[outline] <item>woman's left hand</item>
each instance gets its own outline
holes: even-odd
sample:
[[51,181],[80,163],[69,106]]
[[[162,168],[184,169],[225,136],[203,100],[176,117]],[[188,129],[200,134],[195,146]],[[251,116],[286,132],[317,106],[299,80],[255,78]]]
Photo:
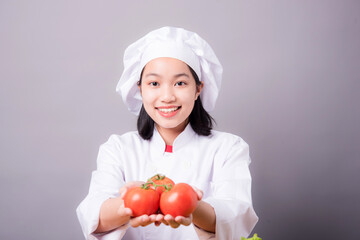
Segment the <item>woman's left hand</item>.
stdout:
[[[164,216],[163,217],[161,221],[163,224],[171,226],[173,228],[177,228],[181,225],[189,226],[192,222],[193,218],[192,214],[188,217],[180,216],[176,216],[175,218],[169,214],[168,214]],[[202,199],[203,193],[201,190],[193,186],[192,186],[195,191],[196,192],[198,197],[198,201],[200,201]],[[160,217],[159,218],[160,220]]]

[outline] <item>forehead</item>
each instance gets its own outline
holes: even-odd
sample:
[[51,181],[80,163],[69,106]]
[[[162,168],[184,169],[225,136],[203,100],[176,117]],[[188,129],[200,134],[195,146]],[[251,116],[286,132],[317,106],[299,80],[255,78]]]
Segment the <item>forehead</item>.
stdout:
[[150,61],[145,65],[144,72],[151,72],[155,71],[157,73],[165,73],[163,74],[170,73],[180,73],[178,72],[190,73],[190,69],[186,63],[178,59],[166,57],[159,57],[161,58],[157,58]]

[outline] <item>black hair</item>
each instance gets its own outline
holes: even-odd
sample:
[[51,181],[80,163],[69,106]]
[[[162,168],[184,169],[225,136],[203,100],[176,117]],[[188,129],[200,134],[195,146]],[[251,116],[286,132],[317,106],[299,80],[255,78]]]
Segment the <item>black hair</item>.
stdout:
[[[212,128],[215,121],[210,115],[204,108],[201,101],[200,96],[195,101],[193,109],[189,116],[189,122],[192,128],[198,135],[205,136],[210,136]],[[137,127],[139,134],[143,139],[148,140],[152,138],[154,129],[154,123],[153,119],[149,116],[145,110],[144,106],[142,105],[137,121]],[[201,83],[197,75],[193,69],[189,66],[188,66],[193,77],[194,77],[197,87],[201,86]],[[138,83],[139,87],[141,84],[141,79],[143,74],[144,68],[141,73],[139,82]]]

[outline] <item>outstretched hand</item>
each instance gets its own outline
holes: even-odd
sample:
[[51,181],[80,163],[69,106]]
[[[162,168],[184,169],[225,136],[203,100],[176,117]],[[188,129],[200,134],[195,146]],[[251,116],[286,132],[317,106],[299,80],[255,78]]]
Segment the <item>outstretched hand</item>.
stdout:
[[[181,225],[188,226],[192,223],[193,218],[192,213],[190,216],[186,217],[182,216],[178,216],[174,217],[169,214],[168,214],[164,216],[161,222],[166,225],[167,225],[173,228],[177,228]],[[192,186],[196,193],[197,193],[198,199],[200,201],[202,199],[203,193],[201,190],[193,186]]]
[[[119,215],[126,216],[130,217],[129,218],[129,224],[133,227],[137,227],[141,226],[143,227],[153,223],[157,226],[159,226],[160,225],[162,221],[164,216],[161,214],[154,214],[150,215],[150,216],[145,214],[137,217],[133,217],[132,215],[132,211],[130,208],[126,208],[124,205],[124,201],[122,199],[122,203],[121,206],[118,211]],[[140,186],[146,182],[139,181],[135,181],[133,182],[129,182],[127,183],[119,190],[120,198],[123,199],[127,191],[132,188]]]
[[109,231],[119,227],[129,222],[133,213],[131,209],[124,206],[124,202],[123,198],[127,190],[133,187],[139,186],[144,182],[129,182],[119,189],[119,197],[107,199],[101,206],[99,217],[99,223],[94,233],[101,233]]
[[148,223],[148,219],[146,217],[147,215],[142,216],[138,217],[132,217],[133,212],[132,211],[130,208],[126,208],[124,204],[124,200],[123,199],[127,191],[132,188],[140,186],[145,183],[141,181],[132,181],[134,182],[129,182],[124,185],[124,186],[120,188],[119,192],[121,200],[121,204],[118,210],[118,214],[119,216],[124,218],[128,218],[128,220],[133,227],[141,226],[145,226],[151,223],[151,222],[146,224],[147,221]]

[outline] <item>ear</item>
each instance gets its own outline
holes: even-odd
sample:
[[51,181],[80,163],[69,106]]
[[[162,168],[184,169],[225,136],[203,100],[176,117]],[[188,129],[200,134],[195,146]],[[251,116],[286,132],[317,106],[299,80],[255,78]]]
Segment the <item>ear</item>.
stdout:
[[138,89],[139,87],[140,94],[142,94],[142,91],[140,81],[138,81],[137,83]]
[[201,84],[196,86],[196,90],[195,99],[196,101],[201,92],[203,88],[203,84],[204,86],[203,81],[201,81]]

